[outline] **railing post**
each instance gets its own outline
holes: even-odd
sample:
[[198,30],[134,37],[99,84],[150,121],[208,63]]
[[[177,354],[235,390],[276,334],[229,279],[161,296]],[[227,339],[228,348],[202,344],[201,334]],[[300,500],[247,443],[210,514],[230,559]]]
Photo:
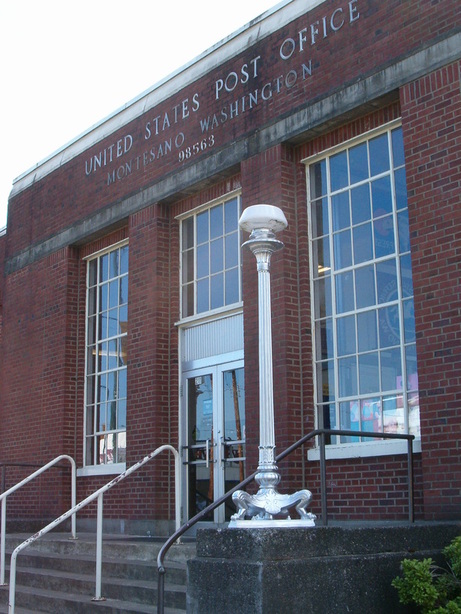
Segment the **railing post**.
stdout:
[[327,498],[326,487],[326,465],[325,442],[325,433],[323,429],[320,433],[320,469],[321,491],[321,501],[322,521],[323,527],[328,525]]
[[10,576],[9,595],[8,610],[8,614],[14,614],[15,608],[15,600],[16,578],[16,562],[17,554],[16,550],[11,554],[10,565]]
[[5,585],[5,554],[6,532],[6,497],[1,502],[1,527],[0,560],[0,585],[3,586]]
[[409,500],[409,523],[412,524],[414,523],[414,486],[413,463],[413,438],[409,437],[407,441],[408,445],[408,478]]
[[173,448],[171,448],[172,453],[173,451],[175,470],[175,529],[176,531],[180,528],[181,524],[181,474],[180,457],[178,452]]
[[96,547],[96,584],[94,601],[99,601],[103,600],[101,593],[102,575],[102,539],[103,517],[103,493],[100,493],[97,498],[97,524]]

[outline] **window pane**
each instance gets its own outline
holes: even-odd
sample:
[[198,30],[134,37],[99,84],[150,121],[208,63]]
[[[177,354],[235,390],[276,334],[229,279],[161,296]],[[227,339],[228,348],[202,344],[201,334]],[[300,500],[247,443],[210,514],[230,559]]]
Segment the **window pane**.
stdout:
[[192,283],[182,287],[182,316],[187,317],[194,314],[194,287]]
[[355,316],[348,316],[337,319],[337,335],[338,355],[342,356],[343,355],[351,354],[356,352],[356,339],[355,320]]
[[325,273],[326,269],[330,269],[330,261],[329,244],[329,240],[327,236],[323,238],[314,241],[314,246],[313,250],[314,254],[314,275],[321,275]]
[[375,271],[373,265],[369,265],[355,270],[356,286],[356,296],[357,308],[360,309],[371,306],[376,304],[375,283]]
[[334,249],[335,271],[352,265],[352,253],[351,234],[350,230],[345,230],[334,235]]
[[396,264],[394,258],[377,264],[376,269],[378,300],[379,303],[385,303],[396,300],[398,297],[396,269]]
[[403,303],[404,322],[404,339],[406,343],[414,342],[416,339],[415,325],[414,308],[414,303],[413,299],[409,299]]
[[354,310],[354,298],[353,275],[351,271],[346,273],[340,274],[335,277],[336,285],[336,309],[338,313],[342,313]]
[[120,249],[120,274],[127,274],[128,272],[128,246],[125,246]]
[[357,394],[357,373],[356,356],[351,356],[353,357],[342,358],[338,360],[339,383],[339,393],[341,397],[353,396]]
[[237,266],[238,264],[239,247],[238,240],[238,233],[234,233],[229,235],[225,239],[225,268],[228,269]]
[[329,231],[329,221],[328,204],[328,200],[325,198],[316,201],[314,205],[315,209],[315,213],[312,225],[312,236],[315,237],[321,236],[327,234]]
[[352,220],[353,224],[357,224],[371,219],[370,192],[369,184],[367,183],[351,190],[351,198]]
[[191,249],[182,253],[182,280],[184,284],[194,279],[194,253]]
[[203,243],[209,240],[208,227],[208,210],[196,216],[197,238],[197,244]]
[[221,204],[210,209],[210,239],[214,239],[223,235],[223,207]]
[[185,250],[189,249],[193,247],[193,217],[190,217],[182,222],[181,228],[182,232],[182,249]]
[[197,282],[197,313],[201,313],[209,310],[209,278],[204,279]]
[[317,321],[315,330],[316,332],[317,356],[323,360],[334,357],[333,338],[333,322],[331,318],[327,318],[329,319]]
[[373,256],[373,244],[372,239],[371,224],[367,223],[356,227],[353,230],[354,252],[354,263],[357,264],[372,260]]
[[324,195],[327,193],[326,174],[326,159],[316,163],[311,166],[310,179],[310,184],[311,196],[312,200]]
[[409,222],[408,215],[408,210],[406,209],[398,214],[398,221],[399,243],[399,249],[400,253],[406,252],[410,250]]
[[377,331],[376,310],[372,311],[365,312],[357,314],[358,344],[358,351],[363,352],[378,349],[378,336]]
[[317,394],[319,402],[330,401],[334,400],[335,396],[334,366],[333,361],[328,361],[326,362],[322,362],[319,366],[319,372],[321,375],[321,379],[318,385],[317,390]]
[[117,306],[119,301],[119,283],[118,279],[114,280],[109,283],[109,308],[112,308]]
[[388,139],[387,132],[369,141],[370,163],[371,176],[380,174],[390,169],[388,146]]
[[405,430],[405,423],[403,407],[403,398],[400,394],[396,396],[390,396],[383,399],[383,422],[384,432],[389,433],[403,433]]
[[314,281],[314,310],[316,318],[323,318],[331,315],[332,311],[331,282],[331,277],[327,275],[327,277]]
[[239,302],[239,279],[238,270],[239,269],[235,268],[225,272],[225,304],[228,305]]
[[400,348],[397,348],[381,352],[381,368],[382,390],[393,390],[398,388],[402,389],[402,370],[401,363]]
[[417,391],[418,389],[417,359],[416,354],[416,346],[413,344],[406,347],[405,352],[406,365],[407,379],[407,389],[411,391]]
[[330,175],[331,191],[335,191],[340,189],[348,185],[347,155],[345,151],[338,154],[334,155],[330,158]]
[[363,143],[351,148],[349,151],[350,177],[350,184],[356,183],[368,178],[368,159],[367,144]]
[[394,176],[395,180],[396,202],[396,208],[399,210],[407,207],[407,197],[406,180],[406,176],[405,169],[401,168],[395,172]]
[[113,251],[109,254],[109,277],[111,278],[115,277],[119,275],[119,251],[118,249]]
[[395,168],[404,164],[404,150],[403,143],[402,128],[400,127],[393,130],[391,134],[392,144],[393,162]]
[[88,285],[90,286],[94,286],[97,282],[97,259],[90,261],[88,267]]
[[125,275],[125,276],[120,279],[120,287],[119,304],[126,304],[128,301],[128,276]]
[[225,203],[224,207],[225,213],[225,233],[227,234],[232,232],[238,229],[238,202],[237,198],[235,198]]
[[223,239],[219,238],[214,240],[210,242],[210,270],[211,274],[219,272],[223,270],[223,260],[224,256],[223,249]]
[[108,255],[105,255],[100,257],[99,262],[99,281],[100,283],[108,280],[109,275],[108,274]]
[[88,315],[92,315],[96,313],[97,305],[97,289],[93,287],[89,289],[88,294],[87,307],[87,311]]
[[401,257],[400,260],[400,268],[402,283],[402,294],[404,298],[413,296],[412,268],[411,263],[411,258],[410,253],[406,255]]
[[379,381],[379,366],[378,353],[376,352],[359,355],[359,385],[360,383],[359,393],[363,394],[379,392],[380,388]]
[[108,309],[108,284],[104,284],[100,287],[99,296],[99,310],[100,312],[104,311]]
[[331,200],[331,205],[333,225],[333,231],[341,230],[350,226],[349,192],[341,192],[341,193],[333,196]]
[[119,330],[118,321],[118,309],[117,308],[110,310],[108,313],[108,337],[113,337],[117,335]]
[[[359,418],[360,414],[359,405],[357,401],[345,402],[340,403],[340,428],[348,430],[360,430],[360,423]],[[358,442],[360,437],[343,436],[341,438],[341,442]]]
[[373,218],[381,217],[384,215],[392,213],[392,196],[390,180],[389,176],[387,176],[376,180],[371,183],[372,206],[373,210]]
[[[361,402],[361,430],[368,432],[382,432],[382,422],[379,399],[368,399]],[[363,438],[363,441],[370,441],[370,438]]]
[[215,309],[224,306],[224,284],[223,273],[211,276],[211,309]]
[[394,305],[382,308],[378,311],[380,347],[383,348],[393,346],[399,344],[400,340],[400,331],[399,318],[398,305],[394,304]]
[[118,418],[117,427],[119,429],[126,429],[127,406],[125,400],[121,400],[118,404],[118,411],[117,420]]
[[207,243],[202,245],[197,248],[197,279],[203,278],[209,274],[209,244]]
[[391,215],[389,215],[375,220],[373,225],[374,227],[375,253],[377,259],[395,253],[395,246],[393,226],[393,220]]

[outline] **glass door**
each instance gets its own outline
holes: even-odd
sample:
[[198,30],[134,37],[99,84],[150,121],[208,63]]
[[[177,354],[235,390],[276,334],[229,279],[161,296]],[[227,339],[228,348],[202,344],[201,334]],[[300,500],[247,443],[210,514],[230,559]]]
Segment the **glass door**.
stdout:
[[[244,479],[245,475],[245,416],[244,393],[244,375],[242,362],[225,364],[188,372],[184,374],[183,392],[186,421],[184,453],[185,480],[187,511],[188,518],[192,517],[217,498]],[[229,520],[235,510],[231,501],[206,516],[205,520],[219,524]]]

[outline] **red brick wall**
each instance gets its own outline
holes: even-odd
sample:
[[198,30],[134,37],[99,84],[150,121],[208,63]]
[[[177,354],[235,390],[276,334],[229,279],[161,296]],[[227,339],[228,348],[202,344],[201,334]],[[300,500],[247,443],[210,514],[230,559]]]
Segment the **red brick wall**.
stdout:
[[458,517],[461,506],[461,466],[459,462],[459,436],[461,432],[461,287],[460,283],[461,271],[461,126],[460,63],[456,62],[409,84],[401,90],[401,99],[406,160],[412,252],[422,437],[423,441],[424,499],[426,517]]
[[[2,412],[1,430],[2,436],[1,462],[9,464],[26,463],[40,466],[62,453],[75,454],[74,422],[76,417],[77,338],[78,306],[76,297],[78,262],[77,252],[68,247],[6,278],[5,289],[7,296],[15,298],[4,303],[4,316],[8,324],[3,333]],[[66,480],[61,480],[61,472],[55,469],[31,487],[37,496],[25,506],[26,490],[17,492],[9,506],[9,511],[20,516],[29,514],[35,517],[54,517],[61,513],[63,500],[69,503],[68,474]],[[31,473],[35,468],[21,469],[7,468],[7,484],[11,485],[11,476]],[[44,484],[53,485],[53,495]],[[19,508],[13,507],[13,501],[19,504]]]

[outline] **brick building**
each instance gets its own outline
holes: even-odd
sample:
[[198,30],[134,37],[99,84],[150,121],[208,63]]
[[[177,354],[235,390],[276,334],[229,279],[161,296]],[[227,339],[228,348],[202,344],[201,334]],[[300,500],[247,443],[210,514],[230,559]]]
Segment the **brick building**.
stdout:
[[[7,232],[0,237],[1,457],[4,489],[31,471],[24,464],[39,465],[62,453],[77,459],[79,500],[159,446],[170,442],[183,454],[182,513],[187,518],[256,468],[258,453],[258,341],[255,258],[240,249],[239,215],[246,206],[265,202],[283,208],[289,226],[280,236],[285,246],[272,262],[272,300],[276,428],[278,452],[317,427],[415,434],[415,498],[417,519],[459,519],[461,476],[459,445],[461,418],[461,207],[461,94],[461,16],[457,0],[293,0],[279,4],[15,180],[10,198]],[[399,519],[408,517],[405,442],[346,436],[329,438],[327,496],[332,519]],[[175,518],[171,459],[162,456],[113,490],[105,500],[105,515],[119,530],[151,529]],[[13,498],[8,512],[20,519],[52,519],[69,507],[69,475],[57,468]],[[318,449],[315,442],[280,464],[284,489],[307,487],[313,492],[312,512],[320,510]],[[231,509],[215,511],[214,521],[223,523]],[[83,514],[91,521],[95,509],[87,508]]]

